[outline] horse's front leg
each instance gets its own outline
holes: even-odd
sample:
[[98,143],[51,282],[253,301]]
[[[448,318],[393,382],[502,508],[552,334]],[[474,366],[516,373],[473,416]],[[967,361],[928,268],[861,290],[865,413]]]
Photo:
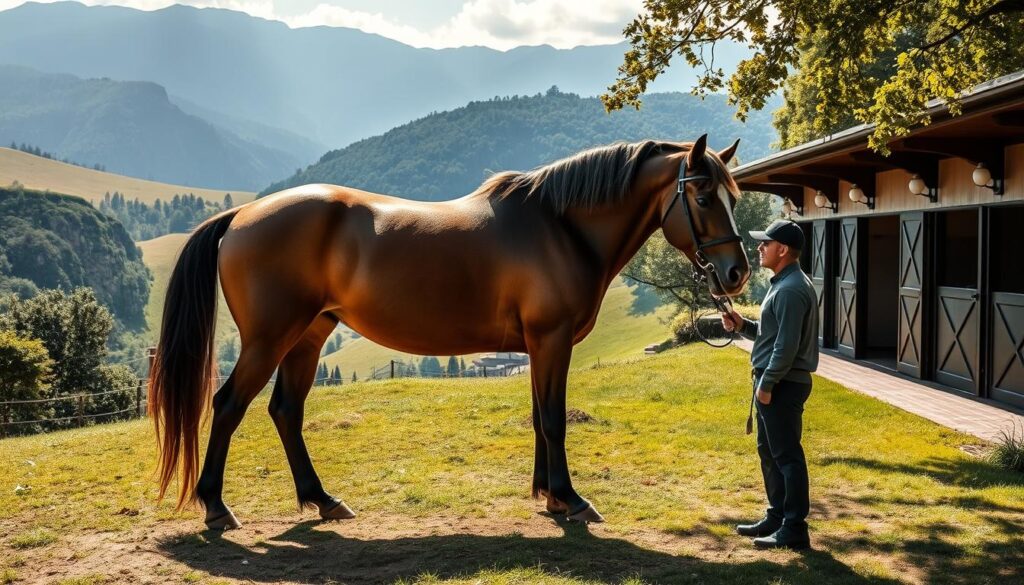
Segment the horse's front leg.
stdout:
[[[537,440],[537,452],[535,458],[535,466],[540,463],[540,440],[543,439],[547,465],[548,507],[551,512],[564,510],[571,521],[602,522],[603,518],[589,502],[578,495],[572,487],[565,448],[566,426],[566,395],[567,377],[572,348],[572,332],[566,329],[537,335],[527,334],[527,345],[530,356],[533,391],[535,429],[539,419],[540,435]],[[534,485],[537,489],[538,474],[535,468]]]
[[531,382],[532,387],[532,415],[535,438],[535,455],[532,488],[532,497],[546,498],[546,509],[553,514],[565,514],[569,511],[565,503],[557,500],[550,491],[547,446],[542,429],[540,409],[536,385]]

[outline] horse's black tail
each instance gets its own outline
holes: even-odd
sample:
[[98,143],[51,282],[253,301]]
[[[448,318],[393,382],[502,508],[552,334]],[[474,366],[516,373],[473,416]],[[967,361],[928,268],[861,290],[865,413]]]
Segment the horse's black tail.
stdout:
[[173,270],[167,291],[157,352],[149,377],[148,408],[155,425],[159,449],[159,480],[161,500],[180,466],[179,508],[193,499],[198,472],[198,434],[203,418],[208,410],[215,372],[214,334],[217,305],[217,264],[219,241],[238,212],[237,208],[216,215],[199,226],[188,239]]

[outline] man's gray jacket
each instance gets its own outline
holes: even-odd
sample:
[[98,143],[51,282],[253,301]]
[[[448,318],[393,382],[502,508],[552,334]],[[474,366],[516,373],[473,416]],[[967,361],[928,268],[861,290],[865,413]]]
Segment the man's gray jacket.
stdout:
[[771,286],[761,306],[761,317],[759,321],[745,319],[741,334],[754,342],[751,354],[751,363],[754,369],[762,373],[757,385],[762,391],[769,392],[781,380],[803,383],[811,383],[810,373],[816,370],[818,363],[818,316],[816,292],[809,278],[800,270],[799,263],[794,262],[770,279]]

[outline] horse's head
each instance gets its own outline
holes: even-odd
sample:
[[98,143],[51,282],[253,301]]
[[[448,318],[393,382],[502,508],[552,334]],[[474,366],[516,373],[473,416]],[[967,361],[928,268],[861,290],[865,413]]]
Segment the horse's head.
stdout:
[[[739,190],[726,166],[734,155],[739,141],[717,154],[706,148],[706,135],[702,135],[680,158],[678,181],[664,193],[661,203],[661,226],[667,241],[686,255],[695,267],[709,273],[709,284],[713,295],[734,295],[741,292],[750,275],[750,268],[733,215],[733,211]],[[717,278],[711,277],[711,270]]]

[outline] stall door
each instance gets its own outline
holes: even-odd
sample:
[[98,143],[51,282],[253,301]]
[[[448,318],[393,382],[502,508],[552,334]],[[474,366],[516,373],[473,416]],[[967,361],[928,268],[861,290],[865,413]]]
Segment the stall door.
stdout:
[[839,239],[839,267],[836,279],[836,325],[838,350],[841,354],[854,358],[859,357],[857,309],[858,302],[857,291],[857,277],[860,266],[858,231],[859,220],[855,217],[841,220]]
[[820,220],[813,223],[812,234],[812,252],[810,276],[817,295],[819,319],[819,346],[829,348],[835,348],[835,313],[834,304],[835,294],[834,290],[835,276],[835,228],[837,222],[833,221]]
[[899,236],[900,240],[899,308],[898,340],[897,349],[897,370],[917,378],[922,378],[923,335],[922,330],[924,322],[924,298],[922,294],[925,272],[925,215],[921,212],[901,214]]
[[992,296],[993,311],[992,316],[992,373],[991,398],[1024,407],[1024,294],[996,292]]
[[936,381],[966,391],[975,392],[979,370],[978,365],[979,336],[978,293],[976,289],[945,287],[939,286],[937,290],[937,297]]

